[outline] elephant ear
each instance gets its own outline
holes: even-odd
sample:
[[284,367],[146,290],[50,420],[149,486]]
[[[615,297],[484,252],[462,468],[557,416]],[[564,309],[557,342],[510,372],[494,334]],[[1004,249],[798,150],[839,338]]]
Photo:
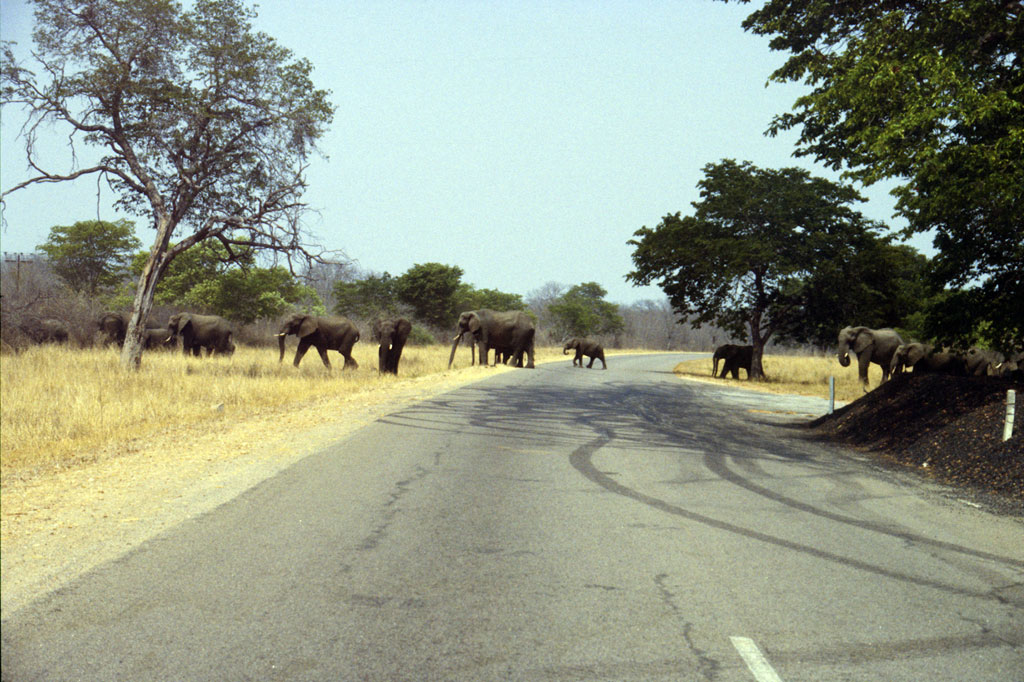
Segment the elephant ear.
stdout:
[[192,316],[189,314],[182,314],[179,319],[178,328],[178,333],[184,333],[187,328],[193,323]]
[[305,337],[317,331],[318,325],[317,318],[310,316],[306,316],[302,321],[298,327],[297,336],[301,337]]
[[874,342],[872,331],[864,327],[858,327],[853,330],[853,337],[850,346],[858,355]]
[[469,331],[475,334],[479,332],[481,328],[481,322],[479,316],[474,313],[469,317],[469,323],[468,327]]

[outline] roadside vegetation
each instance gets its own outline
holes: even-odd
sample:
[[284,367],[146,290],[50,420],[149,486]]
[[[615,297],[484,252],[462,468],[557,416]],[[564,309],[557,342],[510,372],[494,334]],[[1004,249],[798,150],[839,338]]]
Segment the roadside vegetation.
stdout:
[[[279,363],[277,349],[240,346],[231,357],[191,358],[176,352],[150,352],[138,372],[122,372],[116,349],[79,349],[62,346],[34,346],[16,354],[4,354],[0,368],[0,473],[5,484],[11,476],[22,478],[140,449],[167,429],[191,428],[201,430],[216,428],[218,422],[248,419],[277,411],[312,410],[327,412],[338,405],[337,416],[342,416],[340,403],[404,382],[440,377],[453,373],[505,371],[492,368],[469,367],[468,352],[458,354],[453,370],[447,370],[450,345],[407,346],[403,352],[398,377],[377,374],[376,344],[359,343],[352,352],[361,368],[347,371],[340,370],[340,355],[331,351],[332,371],[325,370],[315,350],[307,354],[298,368],[291,365],[295,344],[286,349],[284,361]],[[537,360],[562,359],[561,348],[537,348]],[[278,428],[270,420],[265,428]]]

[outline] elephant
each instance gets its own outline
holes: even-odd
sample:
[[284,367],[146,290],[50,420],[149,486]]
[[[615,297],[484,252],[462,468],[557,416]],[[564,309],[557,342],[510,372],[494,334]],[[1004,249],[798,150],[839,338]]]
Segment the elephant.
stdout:
[[1001,352],[972,347],[967,351],[966,358],[966,370],[968,375],[975,376],[983,376],[991,374],[990,367],[997,367],[1006,361],[1006,357]]
[[111,343],[115,343],[120,347],[123,343],[126,335],[127,323],[125,316],[119,313],[109,312],[101,316],[97,322],[97,326],[102,339],[102,344],[108,347]]
[[147,328],[144,332],[142,341],[144,348],[148,350],[155,349],[169,349],[173,347],[173,343],[168,328]]
[[183,353],[187,356],[190,352],[197,357],[201,356],[202,348],[206,348],[208,357],[214,353],[227,355],[231,355],[235,349],[232,339],[233,330],[227,320],[219,316],[213,315],[200,315],[186,312],[173,315],[168,322],[166,342],[169,343],[179,335],[181,336]]
[[967,365],[965,357],[959,353],[937,350],[929,344],[916,343],[900,344],[892,356],[891,363],[891,374],[900,375],[908,367],[912,367],[915,374],[932,373],[941,373],[961,376],[967,374]]
[[[734,379],[739,379],[739,369],[745,369],[749,381],[751,373],[753,346],[747,345],[723,344],[716,348],[713,355],[713,367],[712,376],[722,378],[731,373]],[[718,374],[718,361],[723,360],[722,373]]]
[[284,321],[277,336],[280,350],[279,362],[283,360],[285,349],[285,340],[287,335],[297,335],[299,341],[292,365],[298,367],[303,356],[311,346],[316,348],[325,367],[332,368],[327,354],[328,350],[337,350],[345,359],[343,369],[358,369],[358,362],[352,357],[351,350],[360,337],[360,333],[354,324],[348,319],[344,317],[315,316],[302,313],[294,313]]
[[591,358],[587,368],[592,368],[596,360],[600,359],[602,363],[602,369],[607,369],[604,351],[602,345],[588,339],[575,337],[566,341],[563,347],[563,355],[567,354],[569,350],[574,349],[575,353],[573,361],[573,367],[583,367],[583,356]]
[[467,311],[460,314],[458,334],[454,338],[448,366],[451,368],[457,346],[467,332],[472,334],[478,347],[481,364],[486,366],[488,351],[493,348],[496,354],[495,362],[499,361],[499,353],[506,354],[507,360],[517,367],[523,367],[523,354],[527,355],[526,368],[534,368],[534,347],[535,327],[528,315],[521,311],[497,311],[483,309],[475,311]]
[[852,363],[848,354],[852,353],[858,360],[859,379],[866,393],[868,389],[868,365],[872,362],[881,366],[883,383],[888,380],[891,372],[893,354],[903,341],[897,332],[889,328],[873,329],[862,326],[842,328],[838,336],[838,359],[841,366],[846,367]]
[[69,336],[68,329],[64,321],[54,318],[37,318],[33,317],[23,321],[18,327],[29,339],[38,344],[51,342],[58,343],[67,343]]
[[1005,377],[1017,380],[1024,380],[1024,351],[1013,352],[1005,361],[995,364],[991,364],[986,370],[990,376]]
[[[107,312],[97,320],[97,325],[101,340],[102,345],[108,346],[112,343],[116,343],[118,347],[123,345],[126,335],[128,320],[125,314],[113,312]],[[158,324],[147,320],[145,326],[146,330],[156,329],[160,328]],[[163,328],[166,333],[167,328]],[[144,343],[146,342],[144,335]]]
[[373,326],[373,338],[379,342],[379,373],[389,373],[397,375],[401,354],[412,328],[411,322],[404,318],[398,318],[389,320],[377,320]]

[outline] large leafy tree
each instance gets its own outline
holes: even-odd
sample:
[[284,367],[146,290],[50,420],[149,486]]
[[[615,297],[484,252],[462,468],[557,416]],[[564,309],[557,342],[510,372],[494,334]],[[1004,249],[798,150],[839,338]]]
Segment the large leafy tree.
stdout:
[[426,263],[414,265],[395,281],[395,291],[400,301],[411,307],[416,318],[435,327],[443,329],[453,326],[458,314],[456,307],[456,296],[460,289],[463,270],[457,266],[450,266],[439,263]]
[[796,100],[793,111],[775,117],[768,131],[800,130],[797,155],[808,155],[867,184],[883,179],[896,179],[897,210],[909,221],[908,233],[934,231],[935,257],[932,270],[938,284],[964,289],[934,311],[930,329],[947,340],[967,340],[981,326],[1005,345],[1021,341],[1024,329],[1024,155],[1024,4],[1014,0],[976,0],[859,2],[809,2],[793,0],[770,0],[744,20],[745,29],[772,37],[771,48],[792,54],[770,79],[807,83],[812,90]]
[[[880,226],[866,219],[849,205],[862,199],[852,187],[813,176],[801,168],[760,169],[747,162],[724,161],[704,166],[704,177],[698,184],[701,200],[693,203],[693,215],[670,214],[654,229],[643,227],[635,233],[633,260],[635,268],[626,278],[639,286],[657,283],[666,293],[675,311],[698,327],[710,322],[740,338],[749,338],[755,352],[750,378],[763,378],[762,356],[765,344],[776,334],[781,338],[814,323],[814,309],[827,306],[823,298],[857,297],[856,282],[823,270],[855,260],[856,247],[878,233]],[[832,289],[806,285],[816,281],[819,285],[831,281]]]
[[388,272],[378,275],[371,274],[361,279],[350,281],[339,281],[334,284],[333,291],[335,302],[334,310],[336,314],[366,319],[392,316],[398,313],[399,302],[395,288],[396,281]]
[[[143,322],[151,309],[157,281],[174,258],[205,240],[217,239],[230,254],[240,249],[272,249],[291,257],[316,258],[301,227],[306,162],[333,115],[327,92],[313,87],[310,62],[295,58],[268,35],[252,30],[253,11],[237,0],[195,0],[187,10],[173,0],[31,0],[35,6],[34,59],[40,69],[38,75],[17,63],[10,45],[3,46],[3,105],[23,105],[29,114],[25,129],[26,152],[33,175],[8,192],[31,184],[67,181],[98,174],[115,191],[118,208],[149,219],[156,237],[139,280],[121,360],[126,367],[139,367]],[[99,158],[86,166],[62,170],[47,167],[36,153],[39,132],[51,128],[66,131],[70,144],[93,147]]]
[[[223,245],[216,241],[207,241],[183,253],[169,265],[156,289],[154,300],[158,304],[196,308],[243,323],[250,323],[259,319],[274,318],[295,307],[323,312],[323,304],[315,289],[298,281],[295,276],[284,267],[258,267],[253,250],[242,250],[231,255]],[[132,268],[134,274],[141,272],[148,259],[148,252],[139,252],[135,257]]]
[[55,226],[50,229],[47,241],[36,248],[45,253],[53,269],[72,289],[92,295],[116,286],[127,273],[132,253],[142,245],[134,233],[134,223],[127,220],[112,222],[97,220],[77,221],[72,226]]
[[615,304],[604,300],[607,291],[596,282],[586,282],[572,287],[563,295],[548,305],[547,310],[554,320],[554,329],[556,336],[576,336],[580,337],[596,334],[605,334],[621,332],[624,328],[624,321]]

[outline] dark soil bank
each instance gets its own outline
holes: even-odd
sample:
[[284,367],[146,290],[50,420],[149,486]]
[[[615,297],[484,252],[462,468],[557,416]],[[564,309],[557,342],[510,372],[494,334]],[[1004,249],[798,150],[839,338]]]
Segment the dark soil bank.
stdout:
[[[833,413],[811,423],[815,435],[872,452],[888,463],[915,468],[923,475],[979,493],[1007,513],[1024,514],[1024,382],[982,377],[958,377],[939,375],[916,376],[907,374],[895,378]],[[1007,392],[1016,390],[1016,416],[1014,432],[1010,440],[1002,441]]]

